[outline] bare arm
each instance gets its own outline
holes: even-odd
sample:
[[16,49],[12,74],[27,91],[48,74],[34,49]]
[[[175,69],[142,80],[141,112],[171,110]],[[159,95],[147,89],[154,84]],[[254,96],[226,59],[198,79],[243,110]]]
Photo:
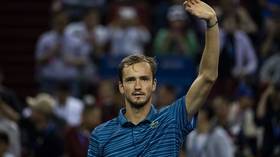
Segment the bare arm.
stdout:
[[264,92],[261,97],[259,101],[256,114],[257,118],[261,118],[260,119],[264,117],[266,112],[266,107],[267,101],[269,97],[273,92],[273,87],[271,84]]
[[183,4],[186,6],[186,10],[199,18],[205,19],[208,23],[211,28],[207,28],[205,40],[205,46],[199,68],[199,73],[197,77],[191,86],[186,96],[186,108],[189,116],[191,116],[198,112],[199,109],[205,101],[214,83],[218,76],[219,49],[219,31],[217,23],[216,25],[217,20],[215,12],[212,8],[205,3],[199,0],[188,0]]

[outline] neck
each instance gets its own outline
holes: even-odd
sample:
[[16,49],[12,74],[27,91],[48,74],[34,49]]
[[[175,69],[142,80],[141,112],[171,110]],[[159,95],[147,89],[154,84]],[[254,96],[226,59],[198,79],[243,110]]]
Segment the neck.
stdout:
[[151,109],[151,104],[150,102],[148,103],[144,106],[141,108],[133,108],[130,104],[129,106],[126,102],[127,106],[126,104],[126,111],[125,115],[128,120],[129,121],[133,123],[135,125],[139,124],[142,121],[146,118],[149,113]]

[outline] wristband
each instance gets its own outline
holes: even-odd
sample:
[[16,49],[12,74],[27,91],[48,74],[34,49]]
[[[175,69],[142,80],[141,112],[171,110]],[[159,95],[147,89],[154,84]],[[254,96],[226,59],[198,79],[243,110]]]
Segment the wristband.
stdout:
[[217,23],[218,25],[218,20],[216,20],[216,22],[214,24],[210,25],[210,24],[207,20],[207,27],[208,29],[214,27]]

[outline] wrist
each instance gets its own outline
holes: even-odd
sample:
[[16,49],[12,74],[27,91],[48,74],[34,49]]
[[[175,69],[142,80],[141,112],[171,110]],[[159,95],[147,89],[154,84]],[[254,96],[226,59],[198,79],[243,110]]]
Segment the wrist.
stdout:
[[217,18],[214,14],[212,17],[206,20],[207,26],[207,28],[211,28],[215,26],[218,22]]

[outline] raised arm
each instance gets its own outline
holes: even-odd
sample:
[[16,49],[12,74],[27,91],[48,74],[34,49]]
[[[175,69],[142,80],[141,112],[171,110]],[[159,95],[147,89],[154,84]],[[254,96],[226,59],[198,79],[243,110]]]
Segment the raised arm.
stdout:
[[199,73],[197,77],[191,86],[186,96],[186,107],[189,117],[197,113],[199,109],[205,101],[210,91],[218,76],[219,49],[219,32],[216,14],[214,10],[210,6],[203,2],[199,0],[188,0],[184,2],[185,9],[196,17],[203,19],[207,22],[207,27],[205,39],[205,45],[202,57],[200,62]]

